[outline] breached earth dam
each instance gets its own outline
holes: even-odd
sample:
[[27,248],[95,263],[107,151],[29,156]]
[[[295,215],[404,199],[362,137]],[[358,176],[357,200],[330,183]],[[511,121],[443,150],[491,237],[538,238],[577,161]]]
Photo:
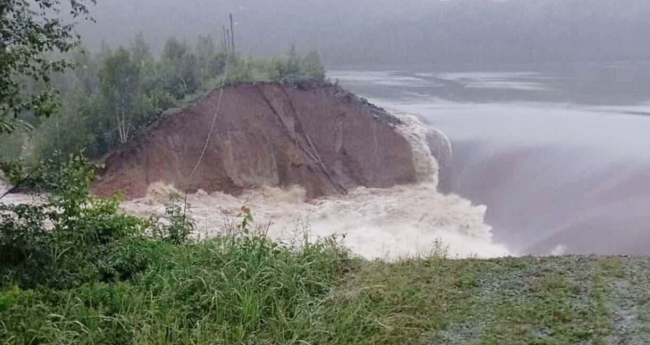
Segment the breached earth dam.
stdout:
[[[440,172],[448,168],[453,158],[451,145],[444,133],[423,124],[415,116],[385,111],[333,84],[304,81],[294,85],[284,85],[269,83],[242,84],[226,88],[222,95],[218,90],[183,108],[168,111],[141,136],[106,157],[104,169],[92,186],[94,193],[108,197],[120,192],[127,198],[121,205],[125,212],[144,217],[162,217],[170,194],[187,194],[188,216],[195,222],[195,237],[208,238],[226,230],[243,206],[250,208],[256,223],[271,238],[288,241],[307,234],[311,240],[336,235],[356,254],[369,258],[397,259],[443,251],[451,257],[491,257],[511,254],[506,247],[492,242],[492,228],[484,222],[486,208],[455,195],[445,195],[437,191]],[[29,196],[15,194],[10,199],[25,201]]]
[[[125,212],[145,217],[164,215],[168,194],[187,192],[188,211],[196,223],[195,236],[203,238],[216,235],[246,206],[250,207],[257,225],[266,229],[270,237],[289,241],[300,231],[308,231],[312,239],[338,234],[355,253],[370,258],[396,258],[425,254],[443,247],[450,257],[573,254],[649,254],[650,242],[650,142],[650,118],[645,96],[633,90],[644,89],[646,66],[579,66],[572,70],[542,70],[531,68],[514,71],[433,71],[429,69],[343,70],[330,73],[329,77],[369,101],[332,84],[304,83],[297,85],[249,84],[225,89],[221,111],[216,114],[216,94],[209,95],[184,108],[167,111],[144,135],[106,158],[106,169],[92,188],[98,195],[109,196],[121,191],[128,197],[122,205]],[[14,194],[2,201],[35,202],[34,196]],[[612,78],[597,82],[584,80],[584,75],[604,75]],[[214,120],[213,133],[207,136]]]
[[[143,138],[106,158],[106,169],[94,186],[95,193],[107,196],[123,191],[130,200],[122,204],[125,211],[142,216],[164,213],[165,196],[171,191],[188,192],[189,211],[196,224],[197,236],[210,237],[223,230],[222,224],[243,206],[250,207],[258,225],[267,225],[268,235],[279,240],[290,239],[296,231],[307,231],[312,239],[339,234],[353,252],[368,258],[396,258],[427,254],[434,250],[444,250],[452,257],[491,257],[509,254],[507,249],[491,242],[491,229],[484,221],[485,207],[453,195],[444,195],[438,192],[439,173],[452,159],[451,145],[443,133],[424,125],[414,116],[387,112],[334,85],[306,82],[297,85],[245,84],[226,89],[223,96],[216,92],[185,108],[172,111]],[[208,139],[209,127],[215,128]]]

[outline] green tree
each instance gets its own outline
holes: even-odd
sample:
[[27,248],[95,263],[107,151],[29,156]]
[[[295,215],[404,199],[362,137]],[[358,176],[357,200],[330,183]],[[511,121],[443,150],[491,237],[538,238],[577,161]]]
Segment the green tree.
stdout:
[[87,95],[93,95],[97,93],[99,88],[99,82],[98,73],[100,68],[98,59],[90,53],[83,50],[79,50],[74,53],[72,59],[76,65],[76,67],[73,72],[75,78],[74,87],[76,88],[81,87]]
[[[79,36],[74,33],[75,23],[68,23],[58,17],[63,6],[60,0],[1,0],[0,5],[0,133],[10,133],[22,124],[17,115],[24,111],[33,111],[37,114],[47,116],[54,112],[56,93],[50,84],[50,72],[63,71],[73,65],[64,59],[52,60],[52,53],[69,51],[79,43]],[[95,0],[70,0],[70,11],[73,18],[88,17],[89,12],[85,2],[95,3]],[[43,83],[44,87],[36,93],[29,92],[21,83],[21,79],[31,80]]]
[[141,89],[142,99],[142,111],[147,115],[155,114],[174,106],[173,98],[166,92],[159,79],[163,79],[158,76],[163,75],[161,66],[157,64],[151,51],[150,46],[141,32],[135,38],[131,46],[131,55],[134,62],[140,66]]
[[177,73],[183,95],[186,95],[196,93],[200,89],[201,83],[201,75],[199,61],[194,53],[191,52],[184,55],[179,71]]
[[188,51],[188,48],[186,44],[180,41],[174,37],[168,39],[164,47],[162,57],[166,60],[171,60],[180,61],[183,57]]
[[201,78],[200,65],[196,55],[190,51],[189,47],[175,38],[170,38],[163,49],[162,60],[160,64],[160,70],[159,81],[165,91],[179,100],[190,94],[195,93],[200,87]]
[[150,46],[147,42],[143,34],[139,33],[135,38],[131,45],[131,49],[133,60],[142,65],[153,61],[153,57]]
[[196,48],[196,53],[199,65],[200,83],[203,85],[207,83],[212,79],[223,73],[225,66],[225,61],[226,55],[217,51],[216,45],[212,36],[210,35],[206,37],[200,35],[198,41]]
[[94,102],[96,97],[89,97],[81,86],[63,95],[62,100],[62,105],[57,112],[45,120],[33,133],[33,150],[34,156],[32,161],[36,162],[42,159],[48,159],[52,157],[55,151],[60,151],[66,154],[74,154],[84,151],[87,155],[92,157],[103,153],[97,142],[98,136],[95,132],[101,133],[102,129],[98,126],[96,119],[92,115],[96,113]]
[[319,53],[316,51],[311,51],[301,59],[300,63],[301,77],[314,79],[321,80],[325,80],[325,69],[321,61]]
[[296,50],[295,46],[292,46],[287,55],[284,69],[281,74],[281,77],[285,79],[294,79],[300,77],[300,57]]
[[111,55],[104,61],[100,74],[100,89],[104,102],[104,109],[112,128],[116,128],[118,133],[119,143],[126,143],[136,120],[142,115],[141,82],[140,76],[141,68],[139,64],[132,59],[130,52],[121,47],[115,53]]

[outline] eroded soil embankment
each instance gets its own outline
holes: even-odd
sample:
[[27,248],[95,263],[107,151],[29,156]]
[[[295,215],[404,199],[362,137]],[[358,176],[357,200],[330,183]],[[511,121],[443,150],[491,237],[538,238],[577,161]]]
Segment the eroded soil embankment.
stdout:
[[[298,185],[305,189],[309,198],[341,193],[358,186],[385,188],[418,181],[417,170],[413,163],[413,152],[408,140],[394,129],[401,121],[395,117],[334,85],[315,82],[303,82],[296,85],[267,84],[242,84],[226,88],[219,106],[219,91],[214,92],[182,109],[169,112],[147,130],[146,134],[107,157],[105,170],[93,187],[95,194],[109,196],[121,190],[128,198],[144,197],[150,184],[157,182],[173,185],[181,191],[194,192],[201,189],[209,193],[217,191],[237,195],[246,190],[264,186],[283,187]],[[207,147],[194,176],[189,179],[207,142]],[[213,120],[214,124],[212,135],[208,136]]]
[[[255,215],[256,225],[273,224],[267,231],[270,238],[281,239],[306,224],[314,237],[344,234],[346,244],[357,254],[370,258],[396,258],[426,253],[443,243],[453,257],[492,257],[507,254],[507,249],[491,243],[491,228],[483,222],[486,209],[456,196],[444,196],[436,191],[440,164],[450,159],[450,144],[444,134],[424,126],[414,117],[400,114],[393,115],[331,84],[306,82],[297,85],[265,84],[241,84],[209,95],[180,110],[170,112],[148,130],[147,134],[107,157],[106,168],[94,185],[94,192],[107,197],[122,190],[129,200],[121,205],[126,212],[142,216],[164,216],[166,198],[158,199],[146,194],[158,188],[187,192],[188,216],[196,222],[195,236],[213,237],[218,233],[224,217],[237,213],[242,205],[248,205]],[[191,175],[200,160],[196,173]],[[209,137],[213,120],[215,124]]]

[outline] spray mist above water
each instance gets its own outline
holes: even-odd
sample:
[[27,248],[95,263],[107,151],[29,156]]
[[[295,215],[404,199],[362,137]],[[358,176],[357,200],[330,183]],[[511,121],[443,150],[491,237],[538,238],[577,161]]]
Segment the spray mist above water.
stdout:
[[[486,207],[473,205],[470,201],[455,195],[443,195],[437,191],[438,173],[439,167],[427,144],[426,134],[428,130],[414,117],[397,114],[404,122],[398,129],[412,145],[414,165],[418,175],[418,183],[385,189],[359,187],[346,194],[307,200],[305,191],[297,186],[287,189],[266,187],[246,191],[238,197],[217,192],[209,194],[202,191],[188,196],[189,214],[196,224],[196,236],[203,238],[215,236],[222,230],[224,222],[232,219],[244,205],[250,208],[258,226],[268,226],[268,236],[277,240],[289,240],[299,231],[308,231],[312,240],[337,234],[344,236],[344,243],[356,254],[370,259],[379,258],[391,260],[428,254],[444,249],[449,257],[455,258],[478,257],[484,258],[511,255],[504,246],[492,243],[492,228],[484,222]],[[123,203],[123,209],[129,213],[142,216],[154,215],[162,217],[167,196],[176,190],[171,186],[156,182],[150,186],[147,197]]]

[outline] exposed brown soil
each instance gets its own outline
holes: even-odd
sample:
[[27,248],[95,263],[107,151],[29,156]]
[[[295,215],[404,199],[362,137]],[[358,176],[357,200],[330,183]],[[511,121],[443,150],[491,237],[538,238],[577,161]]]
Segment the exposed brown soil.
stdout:
[[244,190],[264,186],[302,185],[310,198],[337,193],[344,193],[350,188],[360,186],[384,188],[400,184],[416,182],[412,150],[406,139],[394,129],[400,120],[335,85],[310,81],[305,81],[292,85],[283,85],[276,83],[248,83],[227,87],[223,93],[220,109],[206,151],[194,176],[190,176],[203,150],[218,103],[219,91],[214,92],[182,109],[169,112],[147,129],[147,133],[106,157],[106,167],[93,187],[95,194],[109,196],[121,191],[129,198],[144,197],[150,183],[163,182],[187,192],[194,192],[200,189],[210,192],[219,191],[237,195]]

